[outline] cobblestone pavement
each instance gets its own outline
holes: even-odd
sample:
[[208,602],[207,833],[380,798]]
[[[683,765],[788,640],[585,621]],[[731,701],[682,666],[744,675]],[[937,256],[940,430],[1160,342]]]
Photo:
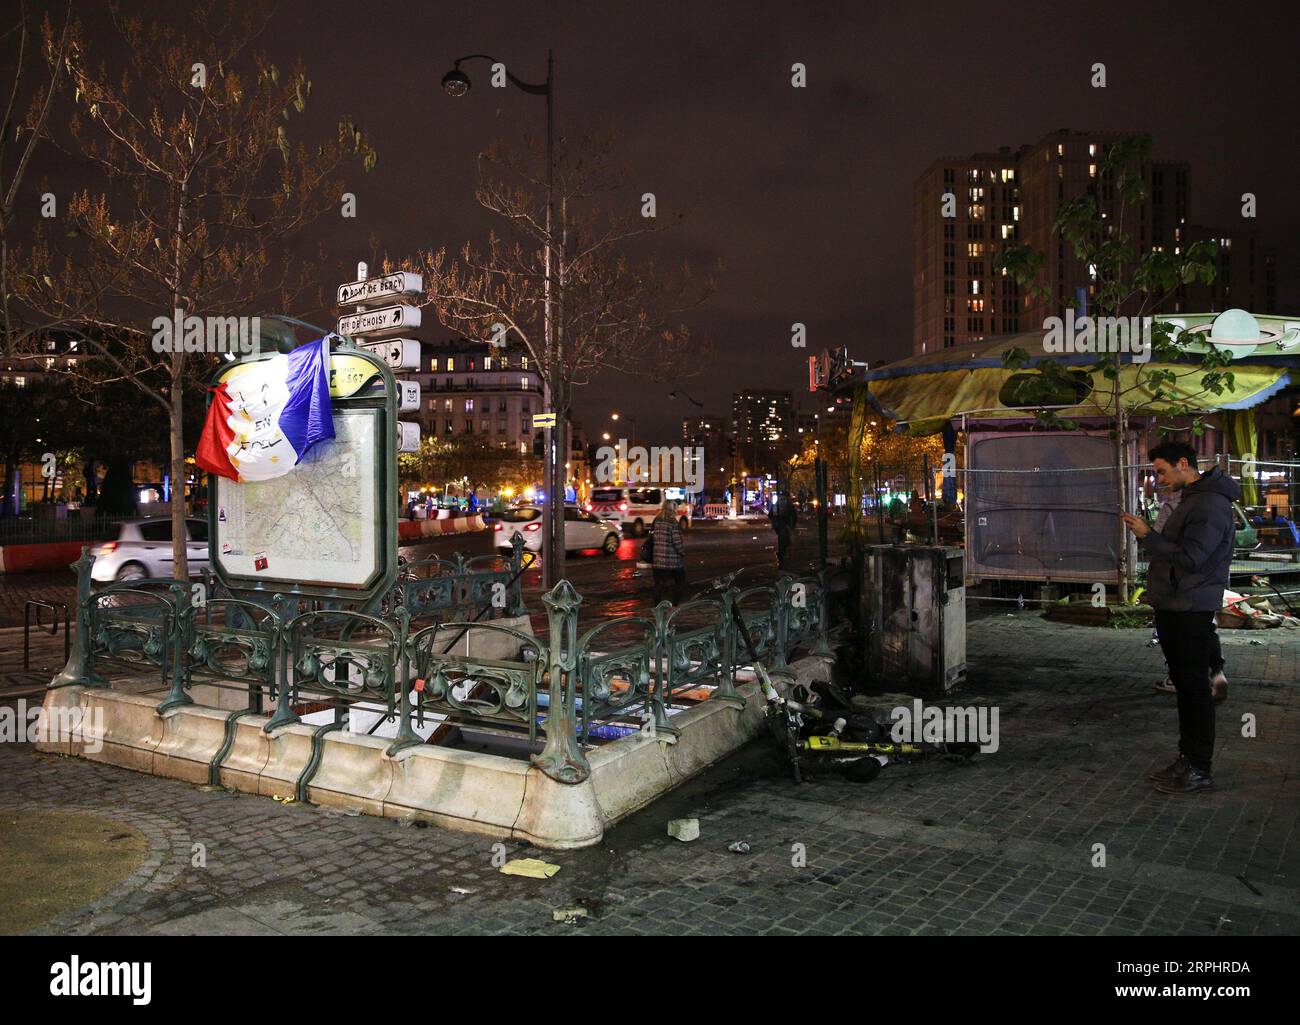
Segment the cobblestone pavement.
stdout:
[[[1224,631],[1230,699],[1218,709],[1217,790],[1191,798],[1162,797],[1144,776],[1169,760],[1175,739],[1174,700],[1151,689],[1163,668],[1146,632],[1054,624],[1025,612],[984,618],[970,625],[971,685],[955,703],[995,705],[1000,712],[1000,749],[964,765],[938,760],[890,766],[870,785],[820,777],[796,787],[767,743],[757,742],[610,831],[600,847],[574,852],[540,852],[506,841],[507,855],[540,857],[563,867],[550,881],[506,877],[495,871],[492,839],[206,789],[82,761],[38,754],[28,745],[0,744],[0,809],[81,808],[129,821],[150,839],[150,857],[137,873],[98,902],[43,925],[46,933],[706,933],[1243,935],[1300,933],[1300,788],[1296,765],[1300,636],[1290,631]],[[686,844],[665,835],[669,818],[699,816],[702,836]],[[575,907],[588,916],[558,923],[552,912]],[[1255,716],[1257,737],[1241,736],[1243,715]],[[726,850],[737,839],[752,845],[748,856]],[[195,844],[202,844],[207,866],[193,867]],[[908,699],[881,694],[882,710]]]

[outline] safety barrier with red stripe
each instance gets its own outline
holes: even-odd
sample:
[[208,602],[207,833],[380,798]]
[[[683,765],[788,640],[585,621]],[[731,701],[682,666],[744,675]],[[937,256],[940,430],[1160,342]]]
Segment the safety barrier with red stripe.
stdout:
[[435,519],[398,521],[399,540],[409,540],[451,533],[462,533],[487,529],[482,513],[470,515]]
[[72,541],[0,546],[0,574],[7,574],[65,569],[79,558],[82,546],[92,546],[96,542],[82,541]]

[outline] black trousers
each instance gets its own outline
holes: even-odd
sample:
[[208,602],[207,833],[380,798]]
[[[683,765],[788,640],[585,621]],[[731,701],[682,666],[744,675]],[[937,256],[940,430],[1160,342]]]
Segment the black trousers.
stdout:
[[1179,722],[1179,750],[1193,767],[1210,772],[1215,738],[1215,710],[1210,687],[1211,664],[1219,653],[1213,612],[1175,612],[1156,610],[1156,626],[1160,642],[1176,692]]
[[784,568],[788,552],[792,537],[791,531],[778,529],[776,532],[777,538],[777,555],[779,568]]
[[676,569],[653,569],[653,604],[658,605],[663,598],[664,591],[671,586],[672,590],[672,603],[678,605],[682,603],[686,576],[684,567]]
[[[1217,629],[1217,624],[1215,624],[1212,644],[1211,648],[1210,669],[1211,675],[1216,674],[1223,670],[1226,664],[1222,652],[1219,636]],[[1158,641],[1158,630],[1155,637]]]

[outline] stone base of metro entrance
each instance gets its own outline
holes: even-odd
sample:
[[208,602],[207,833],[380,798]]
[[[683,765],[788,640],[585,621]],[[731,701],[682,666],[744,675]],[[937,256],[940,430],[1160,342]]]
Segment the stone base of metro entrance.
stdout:
[[[337,731],[322,736],[319,765],[304,788],[310,803],[371,815],[412,820],[495,837],[523,839],[541,848],[570,849],[599,844],[605,830],[738,749],[764,730],[764,703],[755,681],[737,682],[744,707],[707,700],[672,717],[677,736],[637,734],[586,751],[591,774],[580,784],[558,783],[521,758],[430,745],[410,747],[388,756],[389,739]],[[63,687],[47,691],[44,707],[79,706],[88,729],[79,736],[40,743],[38,749],[199,784],[209,783],[210,766],[226,744],[228,710],[192,705],[158,713],[157,676],[148,679],[115,681],[113,688]],[[216,782],[244,793],[283,798],[292,797],[312,757],[313,726],[295,724],[264,732],[269,716],[250,714],[233,722],[233,743],[216,771]],[[827,660],[809,657],[791,664],[794,681],[806,683],[827,675]],[[146,682],[151,693],[138,693]]]

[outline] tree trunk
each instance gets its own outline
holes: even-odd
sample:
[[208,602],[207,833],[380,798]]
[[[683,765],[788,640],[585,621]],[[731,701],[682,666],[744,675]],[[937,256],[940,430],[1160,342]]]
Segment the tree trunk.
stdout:
[[174,579],[185,581],[188,577],[185,493],[186,471],[183,432],[183,385],[174,373],[169,414],[170,440],[170,503],[173,539]]
[[[171,388],[168,398],[170,457],[170,505],[172,528],[174,580],[188,581],[188,569],[185,521],[185,492],[186,476],[184,456],[183,420],[184,406],[184,347],[181,339],[175,339],[172,355]],[[181,181],[173,262],[172,298],[174,312],[182,309],[182,287],[181,276],[187,203],[188,177]],[[177,322],[184,324],[183,316]]]

